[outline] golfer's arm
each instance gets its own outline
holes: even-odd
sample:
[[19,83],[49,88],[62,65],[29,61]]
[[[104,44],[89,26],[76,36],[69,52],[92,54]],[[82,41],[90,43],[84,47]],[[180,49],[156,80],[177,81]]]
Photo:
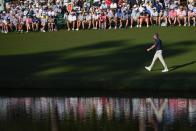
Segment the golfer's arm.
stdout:
[[149,48],[148,49],[149,51],[155,48],[156,46],[156,44],[154,44]]

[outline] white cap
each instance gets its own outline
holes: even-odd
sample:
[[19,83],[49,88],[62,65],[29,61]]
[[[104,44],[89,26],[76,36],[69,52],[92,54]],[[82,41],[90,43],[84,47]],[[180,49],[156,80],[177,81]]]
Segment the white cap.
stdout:
[[134,8],[138,7],[137,6],[136,3],[133,7]]

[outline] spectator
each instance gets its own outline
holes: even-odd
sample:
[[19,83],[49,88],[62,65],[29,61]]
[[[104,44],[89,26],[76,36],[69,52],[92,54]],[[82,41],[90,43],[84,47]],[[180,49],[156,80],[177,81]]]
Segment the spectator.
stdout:
[[41,17],[41,32],[46,32],[46,27],[48,20],[48,18],[44,12]]
[[112,3],[110,5],[110,9],[116,9],[117,8],[117,4],[116,3],[112,1]]
[[191,26],[191,21],[193,21],[193,26],[195,26],[196,24],[196,12],[195,12],[192,10],[194,9],[188,11],[188,26]]
[[80,28],[81,24],[82,23],[84,18],[82,12],[80,10],[79,13],[77,17],[77,30],[76,28],[77,32]]
[[175,25],[176,23],[177,17],[176,19],[177,15],[177,12],[173,9],[175,8],[171,8],[170,12],[169,10],[168,20],[170,25]]
[[187,16],[186,18],[186,12],[183,6],[179,6],[181,7],[177,10],[177,20],[180,27],[182,23],[180,22],[183,21],[185,27],[186,25]]
[[127,29],[128,25],[128,14],[127,10],[124,10],[121,15],[120,21],[120,25],[119,28],[121,28],[123,26],[123,22],[125,22],[125,26]]
[[85,25],[88,25],[88,29],[92,28],[91,27],[91,22],[92,18],[91,13],[87,12],[84,14],[84,18],[82,22],[83,29],[85,29]]
[[158,25],[158,17],[159,15],[157,9],[156,11],[156,7],[154,7],[152,12],[151,13],[150,22],[151,20],[151,25],[155,24],[153,22],[154,20],[156,25]]
[[136,22],[137,23],[137,27],[139,27],[139,19],[140,13],[137,7],[137,5],[134,5],[132,9],[131,20],[131,29],[133,27],[133,23]]
[[104,12],[102,12],[99,18],[99,28],[102,29],[106,29],[106,16]]
[[34,13],[32,20],[32,30],[34,31],[38,31],[39,29],[39,24],[40,22],[39,17],[38,19]]
[[139,19],[139,27],[141,28],[144,21],[146,24],[148,28],[149,26],[149,14],[146,12],[144,7],[142,7],[144,6],[140,7],[140,11],[141,11]]
[[107,18],[108,16],[109,25],[109,29],[113,28],[112,27],[112,23],[114,23],[115,27],[116,30],[117,28],[117,18],[116,18],[113,10],[109,9],[108,11]]
[[[99,29],[97,28],[106,29],[107,24],[109,29],[113,27],[115,29],[123,27],[127,27],[130,25],[131,29],[134,25],[134,21],[136,23],[136,27],[140,27],[145,23],[149,28],[149,21],[151,25],[163,26],[167,26],[168,22],[171,25],[175,25],[177,21],[179,26],[188,24],[188,26],[195,25],[195,19],[196,8],[193,0],[189,0],[186,11],[184,7],[179,6],[179,2],[167,0],[163,1],[164,0],[144,0],[143,2],[140,0],[93,0],[91,6],[90,0],[85,1],[81,0],[57,0],[55,3],[51,0],[47,1],[43,0],[33,0],[29,2],[27,1],[16,3],[11,2],[6,4],[6,8],[0,14],[0,29],[2,33],[7,33],[15,30],[21,33],[25,30],[26,32],[35,31],[39,31],[43,32],[48,31],[53,31],[57,30],[57,23],[63,19],[65,21],[66,29],[79,30],[82,26],[84,30],[86,24],[88,29]],[[131,8],[129,7],[135,3],[135,5]],[[168,13],[168,8],[170,9]]]
[[107,5],[104,0],[103,0],[101,5],[100,8],[102,10],[106,10],[107,9]]
[[99,13],[100,14],[98,10],[96,10],[93,12],[92,19],[93,29],[98,29],[99,19],[99,15],[100,17]]
[[18,31],[19,33],[23,33],[24,20],[22,15],[21,14],[18,18]]
[[75,28],[76,16],[74,12],[70,12],[67,19],[68,19],[67,23],[68,31],[70,31],[70,26],[72,26],[72,30],[75,30]]
[[8,33],[8,16],[5,11],[3,11],[2,18],[2,32],[6,34]]
[[164,9],[163,8],[163,4],[159,1],[161,0],[156,0],[154,7],[155,7],[158,13],[160,13],[160,10]]
[[[158,24],[159,26],[167,26],[167,11],[165,10],[160,10],[158,21]],[[163,20],[163,24],[161,25],[161,23]]]
[[54,30],[55,32],[55,21],[54,16],[49,16],[48,21],[48,30],[53,32]]
[[117,11],[115,15],[116,20],[117,24],[119,20],[120,21],[122,16],[122,12],[121,9],[117,9]]
[[26,19],[26,32],[28,33],[31,28],[32,20],[30,17],[30,15],[28,15]]

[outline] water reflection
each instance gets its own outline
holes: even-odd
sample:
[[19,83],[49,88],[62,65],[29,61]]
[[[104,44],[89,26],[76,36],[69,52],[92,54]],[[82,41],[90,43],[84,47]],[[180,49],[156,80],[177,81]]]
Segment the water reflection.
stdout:
[[71,97],[67,98],[59,97],[54,98],[50,97],[41,97],[39,98],[0,98],[0,129],[8,131],[23,130],[34,131],[34,130],[38,131],[51,130],[51,131],[78,130],[92,131],[97,130],[97,131],[104,130],[115,131],[119,130],[124,131],[128,130],[141,131],[156,131],[185,130],[196,131],[196,99],[179,99],[157,98],[130,98],[96,97],[88,98],[82,97]]

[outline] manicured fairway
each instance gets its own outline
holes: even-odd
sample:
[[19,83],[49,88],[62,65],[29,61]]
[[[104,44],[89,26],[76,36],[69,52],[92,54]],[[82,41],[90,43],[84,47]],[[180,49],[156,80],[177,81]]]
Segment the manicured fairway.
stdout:
[[[152,28],[108,30],[110,31],[99,30],[99,31],[90,30],[74,32],[66,32],[63,30],[56,32],[19,34],[15,33],[6,34],[0,34],[0,88],[58,88],[70,90],[141,90],[196,90],[196,27],[170,27],[166,28],[156,27],[150,27]],[[145,49],[152,44],[152,35],[154,32],[158,32],[163,42],[165,50],[164,52],[165,60],[169,67],[170,71],[167,73],[161,73],[162,67],[158,60],[152,72],[147,72],[144,68],[145,65],[149,65],[155,52],[147,53]]]

